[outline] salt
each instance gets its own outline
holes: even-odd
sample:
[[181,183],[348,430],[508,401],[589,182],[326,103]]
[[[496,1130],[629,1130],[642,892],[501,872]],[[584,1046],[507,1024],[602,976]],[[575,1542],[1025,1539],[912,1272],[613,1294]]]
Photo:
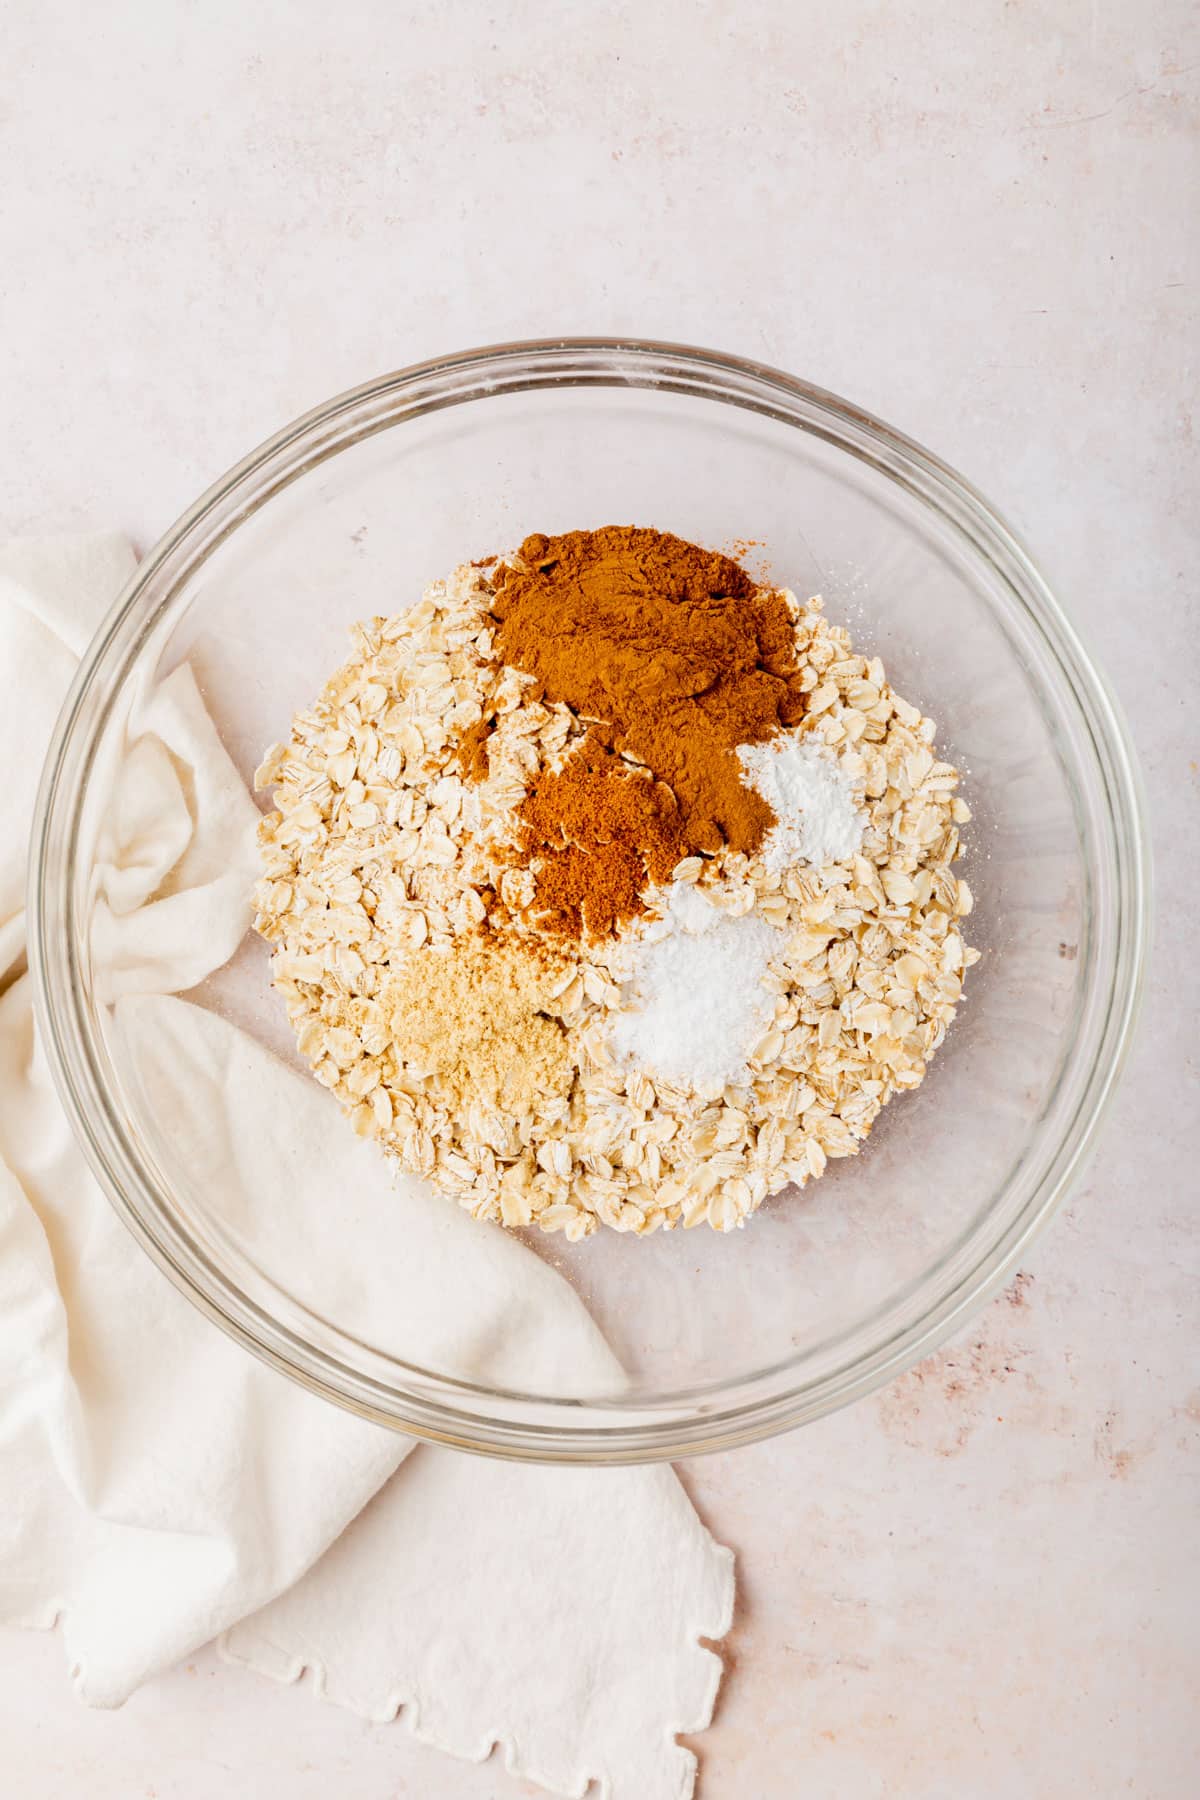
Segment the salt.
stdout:
[[833,751],[810,736],[780,735],[764,743],[739,746],[737,753],[754,788],[771,807],[779,821],[764,840],[763,855],[767,868],[775,873],[801,862],[820,868],[849,858],[860,848],[867,817],[856,802],[852,783]]
[[747,1059],[771,1022],[777,996],[763,984],[771,958],[784,948],[784,934],[752,913],[736,917],[713,906],[695,886],[677,882],[669,891],[664,914],[630,949],[627,1009],[618,1015],[612,1031],[612,1046],[619,1059],[632,1062],[665,1079],[702,1088],[716,1088],[748,1079]]

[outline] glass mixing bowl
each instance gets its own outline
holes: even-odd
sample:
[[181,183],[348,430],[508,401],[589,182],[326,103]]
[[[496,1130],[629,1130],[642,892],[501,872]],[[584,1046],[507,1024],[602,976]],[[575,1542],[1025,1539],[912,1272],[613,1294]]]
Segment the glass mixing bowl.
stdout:
[[[1067,1188],[1090,1145],[1127,1051],[1146,954],[1148,867],[1138,788],[1127,737],[1108,691],[1030,558],[982,498],[937,458],[851,404],[771,369],[700,350],[646,342],[563,340],[478,350],[389,375],[328,402],[284,430],[220,480],[147,556],[84,659],[48,757],[34,846],[30,913],[41,1022],[62,1095],[97,1175],[136,1237],[197,1306],[254,1352],[319,1393],[393,1428],[495,1454],[564,1462],[667,1458],[738,1444],[817,1417],[896,1376],[957,1329],[1008,1274]],[[545,1392],[517,1392],[437,1366],[399,1318],[385,1340],[365,1341],[343,1301],[346,1271],[303,1266],[303,1248],[254,1239],[161,1131],[123,1069],[87,954],[92,881],[83,823],[112,793],[127,706],[188,657],[227,747],[245,776],[342,658],[354,619],[398,610],[453,565],[546,533],[616,522],[647,524],[720,548],[750,542],[750,561],[802,595],[819,592],[865,653],[882,655],[896,688],[937,718],[939,751],[962,769],[973,816],[961,865],[977,897],[967,936],[983,950],[958,1019],[921,1090],[888,1106],[860,1157],[831,1164],[826,1178],[772,1200],[740,1231],[542,1239],[532,1247],[575,1286],[621,1362],[608,1390],[573,1385],[569,1366]],[[192,996],[289,1051],[281,1005],[267,987],[267,948],[250,934],[231,964]],[[373,1251],[350,1231],[339,1252],[350,1264]],[[328,1132],[349,1130],[330,1100]]]

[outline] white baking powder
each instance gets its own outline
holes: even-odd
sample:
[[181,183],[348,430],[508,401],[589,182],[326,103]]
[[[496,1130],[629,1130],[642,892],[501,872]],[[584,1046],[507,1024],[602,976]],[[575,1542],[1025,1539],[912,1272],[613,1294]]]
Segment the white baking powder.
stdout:
[[764,840],[763,853],[767,868],[777,872],[801,862],[820,868],[853,855],[861,844],[866,819],[856,800],[853,786],[833,751],[811,737],[785,733],[760,744],[739,746],[737,753],[755,790],[769,803],[779,821]]
[[783,948],[784,935],[753,913],[735,917],[714,907],[696,887],[678,882],[671,888],[662,920],[653,922],[630,950],[625,1012],[617,1016],[611,1038],[616,1055],[664,1078],[704,1088],[747,1079],[747,1059],[772,1020],[776,997],[763,983],[771,957]]

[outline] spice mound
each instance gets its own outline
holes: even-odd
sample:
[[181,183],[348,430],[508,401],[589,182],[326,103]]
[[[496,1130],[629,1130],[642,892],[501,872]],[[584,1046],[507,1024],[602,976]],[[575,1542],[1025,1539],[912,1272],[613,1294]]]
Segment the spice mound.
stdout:
[[933,723],[891,689],[880,661],[859,655],[819,601],[757,583],[731,558],[650,528],[613,527],[528,538],[509,557],[458,567],[410,608],[354,627],[352,655],[264,760],[257,785],[274,788],[274,809],[261,820],[256,927],[272,946],[272,974],[306,1059],[354,1123],[405,1169],[430,1179],[479,1217],[582,1238],[601,1224],[636,1234],[703,1223],[729,1231],[774,1193],[822,1175],[829,1159],[857,1154],[884,1104],[920,1083],[960,1004],[964,971],[977,957],[961,936],[972,895],[952,870],[968,813],[954,768],[936,757]]

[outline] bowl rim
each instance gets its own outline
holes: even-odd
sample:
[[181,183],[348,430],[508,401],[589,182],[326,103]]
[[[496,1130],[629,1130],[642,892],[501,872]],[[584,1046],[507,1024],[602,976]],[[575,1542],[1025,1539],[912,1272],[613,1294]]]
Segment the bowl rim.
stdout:
[[[38,1025],[60,1097],[93,1173],[136,1240],[192,1302],[251,1352],[303,1386],[371,1420],[422,1438],[509,1459],[587,1463],[652,1461],[732,1447],[820,1417],[894,1379],[952,1335],[1001,1285],[1067,1193],[1092,1145],[1128,1056],[1144,985],[1150,935],[1151,867],[1140,778],[1126,725],[1110,689],[1018,536],[976,489],[940,458],[854,403],[769,365],[707,349],[643,338],[585,336],[513,341],[418,362],[340,393],[284,426],[219,478],[153,546],[113,605],[80,663],[47,751],[36,805],[28,881],[29,956]],[[92,746],[121,687],[112,667],[123,660],[125,674],[159,613],[218,544],[285,485],[354,442],[425,412],[506,391],[586,385],[667,389],[748,406],[857,454],[933,508],[1002,576],[1066,683],[1107,805],[1097,816],[1108,824],[1111,966],[1087,1080],[1030,1196],[1009,1226],[963,1267],[934,1304],[862,1354],[809,1380],[744,1397],[731,1405],[678,1404],[683,1391],[630,1406],[509,1393],[410,1368],[407,1386],[386,1373],[406,1366],[373,1352],[354,1359],[312,1345],[232,1281],[170,1218],[170,1205],[109,1109],[77,975],[70,870]],[[394,402],[406,393],[412,402],[398,419]]]

